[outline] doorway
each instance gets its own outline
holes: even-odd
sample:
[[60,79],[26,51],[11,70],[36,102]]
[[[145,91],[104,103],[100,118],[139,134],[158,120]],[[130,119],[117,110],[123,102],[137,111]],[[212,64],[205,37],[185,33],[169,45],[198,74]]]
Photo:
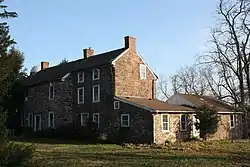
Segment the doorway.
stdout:
[[41,129],[41,115],[39,114],[40,115],[35,115],[34,120],[34,131],[40,131]]

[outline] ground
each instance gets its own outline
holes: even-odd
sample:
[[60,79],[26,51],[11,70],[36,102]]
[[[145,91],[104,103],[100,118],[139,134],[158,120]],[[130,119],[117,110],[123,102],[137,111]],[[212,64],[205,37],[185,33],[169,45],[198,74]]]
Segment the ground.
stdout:
[[[122,146],[113,144],[84,144],[76,143],[72,144],[58,143],[57,141],[49,142],[41,140],[33,144],[37,147],[35,153],[34,160],[37,164],[41,164],[41,166],[49,166],[54,167],[58,166],[63,167],[76,167],[89,166],[94,167],[101,166],[110,167],[137,166],[135,167],[144,166],[203,166],[225,166],[229,167],[234,166],[250,166],[250,140],[244,140],[234,141],[232,144],[230,141],[204,142],[187,142],[171,144],[165,147],[153,146],[149,146],[145,147],[141,146],[129,145]],[[30,144],[29,142],[25,142],[25,144]]]

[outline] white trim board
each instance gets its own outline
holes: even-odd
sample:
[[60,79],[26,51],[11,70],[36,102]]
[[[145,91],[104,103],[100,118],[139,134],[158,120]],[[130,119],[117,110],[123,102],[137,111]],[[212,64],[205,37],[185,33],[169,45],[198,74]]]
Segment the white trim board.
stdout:
[[[195,113],[195,111],[170,111],[156,110],[157,113],[162,113],[160,112],[165,113]],[[219,110],[218,114],[242,114],[242,112],[220,112]]]
[[[148,110],[151,112],[162,113],[195,113],[195,111],[194,110],[190,111],[174,111],[160,110],[156,110],[152,108],[142,105],[138,104],[134,102],[128,101],[122,98],[116,97],[115,95],[114,100],[118,100],[125,103],[138,107],[143,109]],[[242,114],[242,112],[218,112],[218,114]]]
[[62,77],[61,80],[61,81],[65,81],[65,79],[69,76],[70,76],[71,73],[68,73]]
[[143,109],[148,110],[151,112],[155,112],[155,110],[151,108],[141,105],[138,104],[133,102],[127,101],[123,99],[118,97],[114,97],[115,100],[118,100],[125,103],[138,107]]

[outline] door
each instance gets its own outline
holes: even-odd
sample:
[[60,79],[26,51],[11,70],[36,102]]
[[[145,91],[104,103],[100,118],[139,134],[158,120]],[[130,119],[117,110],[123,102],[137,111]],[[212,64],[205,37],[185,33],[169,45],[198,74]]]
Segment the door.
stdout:
[[34,131],[40,131],[41,129],[41,115],[35,115],[34,124]]
[[192,137],[195,137],[200,138],[200,131],[197,129],[196,128],[195,123],[200,121],[198,119],[197,120],[194,114],[192,117]]

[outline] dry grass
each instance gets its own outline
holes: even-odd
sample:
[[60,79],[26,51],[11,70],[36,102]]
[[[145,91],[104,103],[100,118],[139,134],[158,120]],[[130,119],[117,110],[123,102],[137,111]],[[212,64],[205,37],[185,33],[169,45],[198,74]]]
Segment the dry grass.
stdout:
[[78,143],[72,144],[60,144],[54,143],[50,144],[46,143],[34,143],[37,147],[34,159],[38,165],[39,164],[43,166],[59,167],[66,167],[73,166],[77,167],[88,166],[94,166],[92,167],[101,166],[111,167],[120,166],[118,167],[127,166],[193,166],[191,167],[200,166],[250,166],[250,140],[240,140],[233,143],[229,141],[205,142],[190,142],[170,144],[165,147],[154,147],[150,146],[148,147],[136,146],[131,148],[110,144],[83,145]]

